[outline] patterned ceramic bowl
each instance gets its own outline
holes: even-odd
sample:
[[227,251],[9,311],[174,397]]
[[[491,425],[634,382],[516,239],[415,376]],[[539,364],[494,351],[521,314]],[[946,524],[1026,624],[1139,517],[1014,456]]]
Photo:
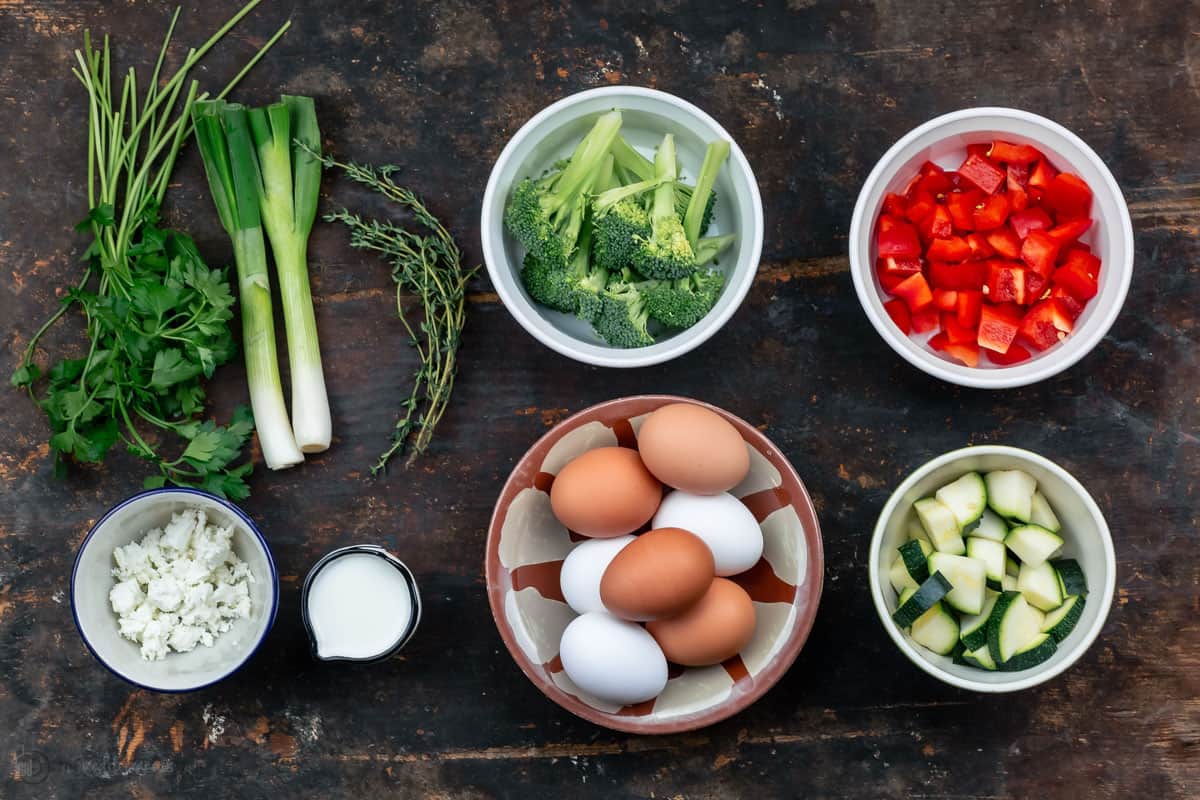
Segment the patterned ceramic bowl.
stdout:
[[747,590],[754,602],[758,621],[753,639],[741,653],[720,665],[702,668],[672,667],[665,691],[652,701],[620,708],[583,694],[564,673],[558,651],[562,631],[576,615],[565,602],[558,582],[562,561],[581,537],[568,531],[551,513],[549,491],[557,473],[572,459],[593,448],[616,445],[635,447],[640,424],[650,412],[665,404],[692,400],[662,395],[623,398],[596,405],[565,420],[540,439],[517,464],[502,491],[489,528],[485,564],[491,609],[501,636],[517,664],[544,694],[570,712],[604,727],[643,734],[672,733],[701,728],[738,713],[766,692],[792,664],[812,628],[822,588],[823,554],[818,521],[812,501],[792,466],[767,438],[744,421],[720,409],[706,406],[735,425],[750,451],[750,474],[731,494],[741,499],[759,522],[764,536],[764,556],[753,569],[733,578]]

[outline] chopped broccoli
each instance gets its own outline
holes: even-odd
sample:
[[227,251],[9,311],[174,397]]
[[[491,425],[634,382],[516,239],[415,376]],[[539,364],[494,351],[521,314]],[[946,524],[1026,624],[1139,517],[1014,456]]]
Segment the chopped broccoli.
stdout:
[[647,278],[672,279],[683,277],[695,271],[695,256],[684,229],[683,223],[675,208],[675,188],[677,177],[674,137],[667,133],[655,157],[655,177],[664,182],[654,190],[653,201],[650,213],[651,236],[636,236],[637,247],[633,251],[632,262],[635,269]]
[[522,280],[531,297],[536,301],[553,309],[567,313],[572,313],[587,321],[593,320],[599,312],[601,295],[608,281],[608,272],[591,264],[590,255],[590,225],[585,225],[579,237],[579,244],[566,270],[548,267],[531,253],[526,256],[521,274]]
[[[643,156],[619,135],[613,142],[611,148],[618,176],[627,176],[630,180],[624,182],[649,180],[655,176],[654,164]],[[676,184],[675,202],[676,212],[682,220],[685,216],[693,193],[693,187],[678,180]],[[704,234],[711,225],[717,198],[715,192],[709,191],[701,219],[699,233]],[[726,142],[726,155],[729,147]]]
[[612,271],[619,271],[630,264],[639,238],[646,238],[651,234],[650,216],[640,199],[662,183],[657,180],[647,180],[608,190],[593,198],[594,230],[593,249],[596,262],[599,266]]
[[647,330],[649,316],[646,310],[645,299],[642,293],[633,285],[623,280],[618,280],[611,283],[601,296],[600,312],[594,322],[594,331],[610,345],[625,348],[633,348],[647,346],[653,344],[654,340]]
[[637,286],[643,290],[646,309],[650,316],[667,326],[683,329],[696,324],[714,307],[720,295],[725,279],[722,272],[715,270],[699,270],[691,275],[671,281],[648,281]]
[[526,254],[521,272],[521,279],[531,298],[536,302],[556,310],[571,313],[576,311],[577,305],[572,286],[571,273],[566,270],[548,265],[531,252]]
[[712,194],[712,189],[717,173],[730,152],[729,141],[719,140],[710,143],[707,147],[703,164],[683,218],[684,227],[689,244],[694,250],[700,236],[707,228],[712,215],[708,211],[708,202]]
[[721,236],[699,238],[695,248],[696,261],[697,265],[703,265],[713,261],[733,243],[736,237],[731,233]]
[[612,111],[601,116],[580,143],[563,169],[537,179],[528,178],[518,183],[506,210],[505,221],[510,233],[547,269],[566,269],[575,250],[586,207],[586,195],[604,164],[611,145],[619,130],[622,118],[619,111]]

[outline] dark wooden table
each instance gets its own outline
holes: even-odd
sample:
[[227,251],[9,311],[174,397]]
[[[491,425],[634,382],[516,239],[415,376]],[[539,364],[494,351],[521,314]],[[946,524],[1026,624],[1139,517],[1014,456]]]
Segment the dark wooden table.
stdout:
[[[723,331],[696,352],[661,367],[626,372],[589,368],[555,355],[517,327],[482,277],[473,288],[456,398],[429,456],[412,469],[371,480],[366,469],[386,441],[413,363],[394,315],[387,267],[349,250],[343,230],[322,224],[313,236],[312,272],[337,434],[332,450],[287,473],[256,472],[246,509],[266,532],[283,575],[281,614],[262,652],[230,681],[181,697],[136,691],[98,666],[75,634],[67,598],[69,566],[90,522],[141,485],[143,466],[124,454],[58,481],[50,474],[45,420],[20,393],[6,394],[0,426],[0,658],[0,795],[6,798],[291,796],[528,797],[1200,797],[1200,445],[1200,290],[1200,3],[1144,2],[790,3],[428,3],[358,2],[266,3],[214,52],[198,75],[215,87],[290,13],[295,26],[236,94],[242,101],[265,103],[281,91],[315,95],[327,144],[340,156],[402,165],[404,180],[445,217],[477,262],[479,201],[491,164],[516,128],[548,102],[590,86],[626,82],[672,91],[706,108],[739,139],[759,177],[768,223],[762,266],[748,300]],[[808,645],[779,685],[737,718],[688,735],[643,739],[612,733],[572,717],[542,697],[511,662],[491,621],[482,579],[482,548],[493,501],[510,467],[531,441],[568,413],[607,398],[643,392],[677,392],[715,403],[762,427],[795,462],[821,512],[827,562],[824,600]],[[1126,192],[1136,229],[1137,273],[1123,313],[1102,345],[1066,374],[1026,389],[990,393],[959,389],[924,376],[893,355],[863,317],[847,274],[846,237],[853,201],[871,165],[897,137],[933,115],[976,104],[1011,105],[1047,115],[1077,131],[1108,163]],[[1102,636],[1070,673],[1019,696],[981,697],[942,685],[910,665],[885,636],[868,598],[866,555],[871,528],[887,495],[911,468],[946,450],[982,441],[1013,444],[1051,456],[1083,481],[1110,519],[1119,560],[1118,593]],[[0,315],[5,376],[63,284],[76,279],[81,240],[70,228],[85,209],[85,102],[68,69],[85,27],[113,34],[121,61],[150,58],[169,16],[170,2],[0,1]],[[420,633],[401,658],[372,668],[314,664],[308,657],[298,611],[299,578],[330,547],[362,541],[384,543],[416,570],[428,606]],[[231,258],[190,147],[169,196],[169,223],[193,233],[214,265]],[[177,41],[201,42],[239,3],[215,0],[181,18]],[[226,366],[211,385],[220,417],[246,395],[241,365]],[[376,208],[364,194],[330,177],[324,203]],[[76,320],[46,340],[53,352],[81,348]]]

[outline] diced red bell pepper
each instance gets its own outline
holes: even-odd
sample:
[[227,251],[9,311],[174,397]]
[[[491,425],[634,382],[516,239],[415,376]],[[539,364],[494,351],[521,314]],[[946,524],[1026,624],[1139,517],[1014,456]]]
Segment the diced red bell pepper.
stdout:
[[957,291],[938,288],[932,289],[933,299],[933,303],[935,307],[942,311],[952,311],[956,308],[957,300]]
[[953,192],[947,196],[947,206],[955,227],[963,232],[973,230],[974,224],[974,208],[984,200],[985,195],[977,189],[973,188],[963,192]]
[[1025,264],[1045,278],[1049,278],[1053,272],[1060,245],[1057,241],[1042,231],[1033,231],[1022,242],[1021,257]]
[[959,324],[965,327],[975,328],[979,325],[982,302],[982,292],[977,290],[959,290],[956,297],[956,316]]
[[1087,183],[1077,176],[1070,173],[1058,173],[1045,189],[1045,204],[1057,213],[1061,219],[1087,216],[1091,206],[1092,192]]
[[928,264],[928,278],[931,285],[942,289],[965,290],[979,290],[984,286],[985,272],[985,262],[977,261],[969,261],[959,264],[953,264],[945,262],[933,261]]
[[1014,342],[1010,346],[1007,352],[1003,354],[992,352],[987,353],[989,358],[993,363],[1002,366],[1006,366],[1018,363],[1029,359],[1032,354],[1018,343]]
[[1072,264],[1076,264],[1084,270],[1084,272],[1094,278],[1099,276],[1101,266],[1101,262],[1099,258],[1094,255],[1088,250],[1081,247],[1075,247],[1069,251],[1066,258],[1061,261],[1064,266]]
[[887,301],[883,304],[886,312],[901,331],[906,335],[910,333],[912,328],[911,315],[907,306],[903,301],[896,299]]
[[992,144],[987,154],[992,160],[1009,164],[1027,165],[1041,158],[1042,154],[1035,148],[1027,144],[1013,144],[996,139]]
[[1000,169],[985,156],[978,153],[970,153],[958,170],[959,175],[989,195],[995,193],[1004,183],[1006,179],[1006,173]]
[[1020,239],[1011,228],[1006,225],[987,234],[987,243],[1000,255],[1009,259],[1017,259],[1020,255],[1021,243]]
[[1012,214],[1009,221],[1018,238],[1023,240],[1033,231],[1050,229],[1053,223],[1049,215],[1042,208],[1029,208],[1024,211]]
[[952,236],[954,232],[951,216],[948,209],[942,205],[937,205],[932,213],[927,216],[918,226],[922,238],[927,242],[937,238],[942,238]]
[[1041,299],[1050,280],[1034,270],[1027,270],[1025,277],[1026,285],[1026,299],[1025,304],[1027,305]]
[[932,194],[923,190],[918,186],[912,193],[910,201],[905,211],[905,218],[914,223],[918,223],[933,213],[937,206],[936,202]]
[[990,148],[990,142],[981,142],[967,145],[966,149],[968,156],[973,155],[977,155],[986,158],[988,152]]
[[1088,245],[1078,242],[1073,242],[1061,249],[1058,260],[1060,265],[1065,263],[1070,258],[1072,253],[1076,252],[1091,253],[1091,249]]
[[948,337],[945,332],[939,332],[930,338],[927,343],[932,349],[939,351],[944,352],[946,347],[949,343]]
[[957,236],[934,239],[926,251],[926,258],[931,261],[935,260],[955,262],[968,260],[972,251],[964,238]]
[[1015,212],[1024,211],[1029,207],[1030,201],[1028,193],[1024,189],[1018,188],[1009,188],[1007,192],[1011,211]]
[[1016,336],[1022,321],[1020,317],[1010,316],[998,307],[986,303],[981,310],[980,322],[977,337],[977,342],[979,346],[993,352],[1002,354],[1007,352]]
[[1019,331],[1022,338],[1039,350],[1044,350],[1056,344],[1073,330],[1073,320],[1061,301],[1057,299],[1051,298],[1037,303],[1025,316],[1021,323]]
[[890,294],[895,288],[900,283],[907,278],[910,273],[889,272],[886,268],[888,259],[879,258],[876,262],[876,272],[881,287]]
[[907,204],[905,199],[901,195],[894,193],[888,193],[884,199],[883,208],[884,214],[893,217],[902,217],[905,213]]
[[1001,192],[986,198],[982,204],[973,210],[974,230],[983,231],[993,230],[1003,224],[1008,217],[1010,209],[1008,197]]
[[971,249],[971,254],[970,258],[974,260],[983,260],[991,257],[995,255],[995,249],[989,244],[986,236],[981,233],[970,233],[966,238],[968,244]]
[[937,309],[931,305],[926,308],[911,314],[911,323],[913,332],[918,333],[925,333],[937,329],[939,325],[939,313]]
[[[1055,271],[1053,275],[1053,281],[1055,285],[1062,288],[1069,294],[1081,302],[1086,302],[1098,293],[1098,281],[1095,274],[1090,274],[1087,267],[1079,260],[1072,260]],[[1081,254],[1088,257],[1090,254]]]
[[980,353],[980,349],[975,342],[963,342],[959,343],[950,341],[945,345],[943,349],[946,354],[960,361],[970,367],[977,367],[979,362]]
[[879,269],[885,272],[901,275],[905,277],[922,270],[922,261],[918,258],[907,259],[895,258],[881,258],[877,260]]
[[948,192],[953,188],[953,181],[941,167],[931,162],[925,162],[921,169],[921,178],[917,185],[921,189],[929,192],[934,196]]
[[908,277],[893,289],[891,293],[905,301],[911,311],[918,311],[932,303],[932,292],[926,279],[923,274],[917,273]]
[[1014,302],[1020,304],[1028,303],[1028,293],[1026,281],[1027,269],[1020,265],[1012,262],[994,260],[987,263],[987,275],[984,292],[989,302],[994,303]]
[[957,343],[974,342],[976,339],[976,331],[974,327],[961,325],[958,321],[956,313],[945,312],[941,314],[940,320],[943,330],[951,343]]
[[916,229],[909,223],[887,216],[881,216],[877,238],[878,255],[885,258],[889,257],[902,258],[919,258],[921,254],[921,248]]
[[1049,236],[1062,244],[1073,242],[1086,232],[1091,227],[1093,220],[1088,217],[1084,217],[1071,220],[1052,228],[1047,232]]
[[1008,191],[1024,191],[1028,185],[1030,170],[1028,164],[1008,164],[1006,168],[1006,182]]
[[1048,297],[1059,300],[1063,307],[1070,315],[1073,320],[1077,319],[1083,311],[1083,307],[1082,303],[1070,294],[1061,286],[1053,286]]
[[1029,186],[1044,190],[1050,183],[1057,174],[1057,170],[1048,163],[1048,159],[1043,158],[1038,161],[1036,165],[1032,170],[1029,180]]

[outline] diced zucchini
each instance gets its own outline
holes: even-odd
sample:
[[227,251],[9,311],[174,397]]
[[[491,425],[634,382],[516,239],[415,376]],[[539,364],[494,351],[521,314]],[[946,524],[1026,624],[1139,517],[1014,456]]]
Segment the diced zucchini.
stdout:
[[954,514],[948,506],[933,498],[925,498],[915,502],[913,507],[935,550],[958,555],[965,553],[965,544],[962,539],[960,527]]
[[1044,615],[1028,603],[1020,592],[1010,592],[1006,591],[997,599],[993,614],[988,626],[988,646],[992,657],[997,665],[1003,665],[1018,651],[1025,647],[1042,635],[1041,629],[1044,619]]
[[1031,503],[1031,513],[1029,522],[1040,526],[1055,533],[1059,533],[1062,527],[1060,522],[1044,496],[1039,491],[1035,491]]
[[899,547],[899,553],[909,574],[917,586],[929,577],[928,563],[927,559],[933,550],[926,540],[916,540],[907,542]]
[[902,628],[906,628],[912,625],[920,616],[928,611],[945,596],[952,588],[951,583],[939,573],[934,573],[915,590],[909,590],[901,595],[898,607],[892,616],[893,621]]
[[1022,564],[1017,582],[1018,589],[1030,604],[1044,612],[1052,611],[1060,606],[1063,600],[1056,571],[1049,562],[1044,562],[1036,566]]
[[987,637],[987,624],[1000,593],[989,589],[985,591],[984,605],[979,615],[964,615],[960,622],[960,634],[964,647],[968,650],[975,650],[981,647],[986,647]]
[[1006,556],[1006,568],[1005,570],[1006,574],[1016,577],[1019,573],[1019,562],[1011,556]]
[[1017,586],[1018,579],[1016,574],[1006,574],[1000,582],[1002,591],[1018,591]]
[[1005,544],[1024,565],[1037,566],[1057,554],[1064,542],[1058,535],[1039,526],[1030,524],[1012,528],[1005,540]]
[[987,504],[987,493],[982,476],[975,472],[971,472],[940,488],[935,494],[935,499],[950,508],[961,530],[978,521]]
[[898,594],[902,595],[905,590],[910,589],[915,590],[919,584],[912,578],[905,565],[904,560],[901,556],[897,556],[888,571],[889,580],[894,589]]
[[1076,559],[1058,559],[1051,562],[1058,575],[1060,587],[1064,596],[1077,595],[1084,595],[1088,593],[1086,577]]
[[1042,664],[1054,655],[1057,649],[1056,642],[1053,637],[1046,633],[1042,633],[1025,645],[1017,650],[1003,665],[1004,671],[1019,671],[1031,668]]
[[966,555],[970,558],[982,561],[985,566],[985,574],[988,580],[999,583],[1005,574],[1007,551],[1003,543],[988,539],[973,536],[966,539]]
[[909,522],[907,528],[907,536],[908,540],[920,540],[929,541],[928,535],[918,519],[912,518]]
[[1029,522],[1032,514],[1032,499],[1037,487],[1036,480],[1024,471],[1014,469],[989,472],[985,477],[985,482],[988,505],[1001,517],[1018,520],[1022,522]]
[[938,654],[949,655],[959,643],[959,623],[944,603],[939,602],[912,623],[911,638],[917,643]]
[[984,603],[986,584],[985,565],[980,561],[968,557],[939,552],[929,556],[929,569],[933,572],[939,572],[948,580],[952,587],[945,597],[946,602],[955,609],[964,613],[973,615],[981,613]]
[[978,526],[971,532],[972,536],[1003,542],[1008,532],[1008,527],[1003,519],[989,509],[985,509],[980,518]]
[[1042,631],[1049,634],[1059,643],[1065,640],[1074,628],[1080,619],[1085,606],[1085,597],[1081,595],[1073,595],[1066,598],[1062,605],[1045,616],[1042,627]]
[[995,671],[997,668],[988,648],[984,645],[972,651],[965,652],[962,656],[963,661],[969,665],[991,671]]

